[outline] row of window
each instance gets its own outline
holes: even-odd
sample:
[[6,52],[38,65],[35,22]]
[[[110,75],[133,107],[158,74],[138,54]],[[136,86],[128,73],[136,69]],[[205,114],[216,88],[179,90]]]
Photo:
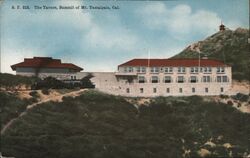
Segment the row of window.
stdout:
[[[173,73],[173,69],[175,68],[171,67],[150,67],[150,72],[153,73],[157,73],[161,72],[168,73]],[[210,67],[200,67],[200,71],[199,71],[199,67],[191,67],[190,69],[190,73],[198,73],[198,72],[210,73],[212,72],[212,68]],[[134,71],[138,73],[146,73],[146,67],[135,67],[135,70],[134,67],[124,67],[124,72],[134,72]],[[177,67],[177,72],[180,73],[186,73],[186,69],[188,68],[185,67]],[[225,68],[223,67],[217,67],[216,70],[217,68],[216,72],[219,73],[223,73],[225,72]]]
[[[215,78],[215,82],[229,82],[229,78],[226,76],[218,76]],[[170,76],[164,76],[163,81],[163,83],[169,83],[173,82],[173,78]],[[160,83],[160,80],[158,76],[152,76],[150,80],[151,83]],[[178,83],[182,83],[186,82],[186,78],[183,76],[177,76],[176,81]],[[212,77],[210,76],[203,76],[201,79],[202,82],[212,82]],[[147,81],[145,77],[146,76],[138,76],[138,82],[141,83],[146,83]],[[189,82],[194,83],[198,82],[198,77],[196,76],[190,76],[189,81]]]
[[[207,86],[205,89],[204,87],[204,92],[207,93],[209,92],[209,88]],[[191,92],[194,93],[196,93],[196,88],[191,88]],[[157,93],[157,88],[153,88],[152,91],[153,93]],[[171,92],[170,88],[166,88],[166,93],[170,93]],[[141,88],[139,89],[140,93],[144,93],[144,88]],[[181,93],[183,93],[183,88],[179,88],[178,92]],[[220,89],[221,94],[222,93],[224,92],[224,88],[222,86]],[[127,88],[126,91],[126,93],[130,93],[130,88]]]

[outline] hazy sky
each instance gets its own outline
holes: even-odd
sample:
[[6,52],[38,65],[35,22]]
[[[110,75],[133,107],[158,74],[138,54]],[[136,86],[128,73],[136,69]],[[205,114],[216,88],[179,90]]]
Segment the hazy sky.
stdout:
[[[168,58],[178,53],[190,44],[203,39],[217,32],[221,21],[230,29],[234,29],[238,27],[248,28],[249,20],[248,0],[209,0],[143,1],[104,1],[50,0],[5,0],[1,6],[1,64],[2,72],[15,73],[11,70],[10,65],[23,61],[23,58],[37,56],[49,56],[60,59],[64,62],[71,62],[84,68],[84,71],[116,71],[117,65],[133,58],[147,58],[150,50],[150,58]],[[44,6],[72,6],[84,5],[87,6],[119,6],[120,9],[98,10],[38,10],[33,9],[35,5]],[[18,5],[30,5],[30,10],[10,9]]]

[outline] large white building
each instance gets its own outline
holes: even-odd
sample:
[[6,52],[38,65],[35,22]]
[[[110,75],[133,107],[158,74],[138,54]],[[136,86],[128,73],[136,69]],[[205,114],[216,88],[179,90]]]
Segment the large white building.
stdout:
[[227,93],[230,89],[232,80],[231,66],[227,65],[222,62],[217,60],[207,59],[141,59],[133,59],[118,66],[118,71],[115,75],[119,84],[120,90],[120,94],[128,96],[147,96],[172,96],[205,95],[218,95]]
[[82,79],[85,76],[90,73],[94,76],[91,80],[97,89],[104,92],[116,95],[139,97],[170,96],[179,96],[202,95],[213,95],[228,94],[231,88],[232,78],[231,66],[227,65],[220,61],[209,59],[133,59],[118,66],[118,72],[79,72],[83,69],[73,64],[67,64],[63,63],[58,59],[35,57],[32,59],[26,59],[21,63],[13,65],[12,69],[17,71],[17,74],[29,76],[36,75],[42,78],[49,76],[51,76],[61,80],[74,81]]

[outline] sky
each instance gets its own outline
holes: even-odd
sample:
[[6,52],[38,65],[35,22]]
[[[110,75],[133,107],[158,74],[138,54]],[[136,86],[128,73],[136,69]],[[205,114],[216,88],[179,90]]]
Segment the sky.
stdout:
[[[62,62],[73,63],[84,68],[84,71],[116,71],[118,65],[134,58],[168,58],[180,52],[192,43],[202,40],[218,31],[221,20],[226,27],[233,30],[239,27],[249,28],[249,4],[248,0],[183,0],[149,1],[113,1],[63,0],[6,0],[1,3],[1,20],[1,72],[14,73],[9,66],[21,62],[26,58],[31,58],[35,56],[47,56],[55,58],[62,59]],[[51,6],[95,6],[109,6],[111,9],[96,10],[92,9],[34,9],[34,6],[44,6],[42,5]],[[31,9],[15,9],[19,6],[28,5]],[[120,9],[113,9],[112,6],[118,6]]]

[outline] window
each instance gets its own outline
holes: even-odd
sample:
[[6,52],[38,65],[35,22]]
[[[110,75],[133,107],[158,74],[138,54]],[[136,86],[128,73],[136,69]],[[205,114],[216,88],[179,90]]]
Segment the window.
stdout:
[[178,73],[185,73],[185,67],[178,67]]
[[151,73],[159,73],[159,67],[151,67]]
[[191,67],[190,70],[191,73],[198,73],[199,69],[198,67]]
[[195,93],[195,88],[192,88],[192,92]]
[[212,72],[212,68],[210,67],[208,67],[208,72],[211,73]]
[[171,83],[171,76],[165,76],[164,79],[164,83]]
[[208,88],[205,88],[205,92],[208,93]]
[[228,77],[226,76],[222,76],[222,82],[228,82]]
[[221,82],[222,81],[221,76],[217,76],[217,82]]
[[200,72],[203,72],[203,68],[201,66],[200,68]]
[[182,93],[183,92],[182,88],[179,88],[179,93]]
[[192,83],[196,83],[197,81],[197,77],[195,76],[191,76],[190,79],[191,84]]
[[145,77],[143,76],[139,76],[138,78],[138,82],[141,83],[145,83],[146,81]]
[[173,68],[171,67],[165,67],[165,71],[163,72],[168,73],[172,73],[173,72]]
[[137,72],[140,73],[145,73],[146,71],[146,67],[137,67]]
[[76,80],[76,76],[71,76],[71,80]]
[[204,73],[211,73],[212,72],[212,68],[210,67],[204,67]]
[[209,76],[203,76],[202,79],[203,82],[211,82],[211,77]]
[[229,80],[227,76],[217,76],[217,82],[229,82]]
[[217,67],[217,73],[224,73],[225,72],[225,68],[223,67]]
[[140,89],[140,93],[143,93],[143,90],[145,89],[141,88]]
[[157,76],[152,76],[151,81],[153,83],[158,83],[158,79],[159,80]]
[[168,93],[170,93],[170,88],[167,88],[166,91]]
[[137,67],[136,70],[139,74],[140,71],[140,67]]
[[130,93],[130,89],[128,87],[126,90],[127,93]]
[[133,72],[133,67],[128,67],[128,72]]
[[191,74],[192,73],[194,73],[194,68],[192,66],[190,69]]
[[157,93],[157,89],[155,88],[153,88],[153,93]]
[[224,92],[224,88],[222,86],[220,89],[221,92]]
[[184,76],[178,76],[177,78],[177,82],[180,83],[184,83]]

